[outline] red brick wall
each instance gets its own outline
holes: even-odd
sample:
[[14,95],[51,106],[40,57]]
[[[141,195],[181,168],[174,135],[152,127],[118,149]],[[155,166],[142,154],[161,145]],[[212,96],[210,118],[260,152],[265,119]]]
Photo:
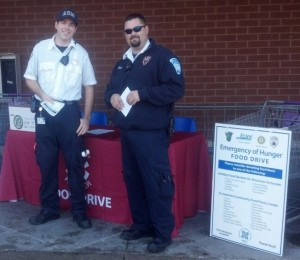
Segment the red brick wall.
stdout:
[[[240,102],[262,102],[268,99],[293,100],[300,100],[300,0],[175,0],[155,1],[129,0],[125,1],[113,0],[74,0],[70,1],[62,0],[45,1],[31,0],[0,0],[0,53],[12,52],[20,54],[22,75],[34,44],[42,39],[51,37],[54,32],[54,16],[59,9],[66,6],[71,6],[78,12],[80,23],[75,39],[83,45],[89,52],[99,83],[97,87],[96,108],[103,108],[103,92],[113,65],[127,47],[122,32],[123,27],[122,20],[129,13],[134,11],[143,13],[148,20],[150,28],[150,36],[160,43],[172,49],[182,59],[186,82],[186,95],[179,103],[190,104]],[[28,90],[23,86],[24,91]]]

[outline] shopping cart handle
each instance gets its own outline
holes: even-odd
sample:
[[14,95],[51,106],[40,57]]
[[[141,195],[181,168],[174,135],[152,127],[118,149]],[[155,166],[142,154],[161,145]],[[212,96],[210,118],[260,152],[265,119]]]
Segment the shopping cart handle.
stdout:
[[300,105],[300,101],[284,101],[284,104],[291,105]]
[[272,100],[269,100],[265,101],[265,102],[263,106],[264,108],[270,105],[300,105],[300,101],[284,101]]

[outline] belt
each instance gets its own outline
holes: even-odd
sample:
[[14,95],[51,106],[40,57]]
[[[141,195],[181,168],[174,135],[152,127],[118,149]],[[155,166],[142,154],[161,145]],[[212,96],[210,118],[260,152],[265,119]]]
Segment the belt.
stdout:
[[75,100],[72,100],[74,101],[58,101],[64,103],[67,105],[70,105],[75,104],[79,101]]
[[[63,103],[67,105],[70,105],[78,103],[78,101],[76,100],[66,101],[62,100],[64,101],[57,101]],[[36,99],[39,103],[41,102],[43,101],[41,101],[37,99]]]

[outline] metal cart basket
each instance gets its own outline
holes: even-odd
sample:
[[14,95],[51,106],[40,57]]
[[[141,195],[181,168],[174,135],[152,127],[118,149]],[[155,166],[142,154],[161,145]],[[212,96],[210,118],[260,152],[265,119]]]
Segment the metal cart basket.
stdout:
[[261,109],[256,112],[237,118],[228,122],[230,124],[263,127],[282,128],[287,129],[292,131],[291,150],[290,156],[289,179],[293,179],[293,181],[289,181],[288,200],[287,204],[286,221],[289,222],[300,218],[300,102],[272,101],[266,101]]

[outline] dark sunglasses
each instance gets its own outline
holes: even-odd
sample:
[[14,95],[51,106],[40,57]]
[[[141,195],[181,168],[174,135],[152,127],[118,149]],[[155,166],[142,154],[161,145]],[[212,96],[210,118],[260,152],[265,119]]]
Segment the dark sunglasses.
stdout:
[[124,30],[125,33],[129,35],[130,33],[131,35],[132,31],[136,32],[140,32],[142,29],[142,28],[146,26],[147,25],[142,25],[144,26],[137,26],[132,29],[128,29]]

